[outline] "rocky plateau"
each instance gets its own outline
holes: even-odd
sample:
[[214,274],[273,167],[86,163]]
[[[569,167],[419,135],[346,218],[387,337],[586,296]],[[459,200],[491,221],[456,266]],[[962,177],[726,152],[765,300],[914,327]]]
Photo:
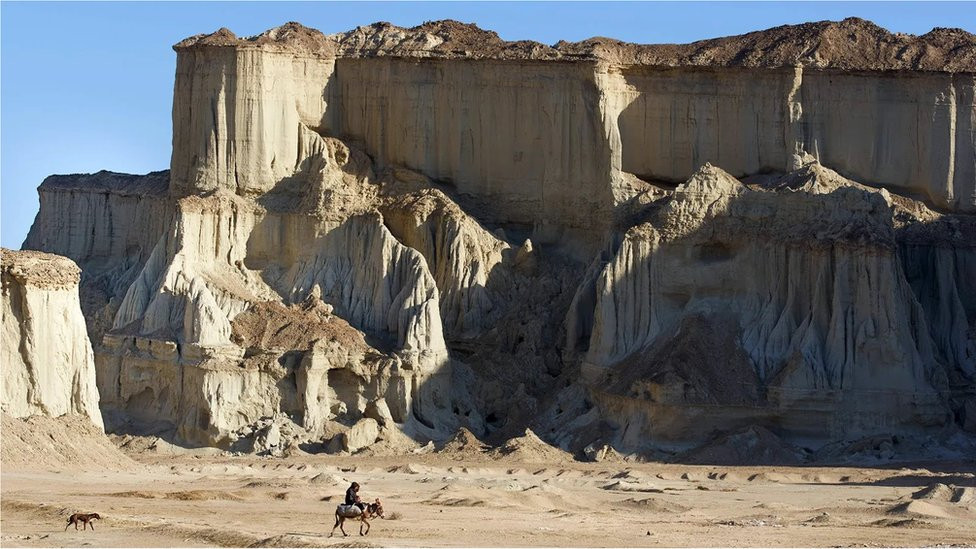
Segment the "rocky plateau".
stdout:
[[173,148],[170,170],[141,175],[111,173],[49,176],[39,187],[40,209],[21,252],[3,252],[3,412],[15,417],[77,413],[116,434],[151,434],[181,445],[276,455],[305,452],[393,454],[486,444],[501,456],[541,447],[562,459],[746,460],[743,444],[770,463],[973,455],[976,441],[976,36],[958,29],[936,29],[922,36],[894,34],[859,18],[784,27],[685,45],[635,45],[604,38],[551,45],[502,41],[496,33],[448,20],[405,29],[383,22],[328,36],[293,22],[245,39],[224,29],[178,42],[173,108]]

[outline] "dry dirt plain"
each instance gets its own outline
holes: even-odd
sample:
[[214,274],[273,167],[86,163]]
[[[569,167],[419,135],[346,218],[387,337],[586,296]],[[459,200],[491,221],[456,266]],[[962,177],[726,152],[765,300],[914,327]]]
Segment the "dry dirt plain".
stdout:
[[[539,463],[457,460],[444,456],[362,457],[303,456],[288,458],[191,454],[162,456],[147,452],[133,455],[137,463],[121,471],[45,472],[22,467],[2,472],[2,546],[109,546],[320,546],[343,547],[412,546],[976,546],[976,484],[973,463],[946,463],[912,468],[738,467],[616,463]],[[356,524],[346,524],[350,537],[329,537],[334,507],[350,480],[361,482],[364,496],[382,498],[388,520],[374,520],[368,537],[359,537]],[[63,530],[68,513],[93,510],[105,516],[94,531]]]

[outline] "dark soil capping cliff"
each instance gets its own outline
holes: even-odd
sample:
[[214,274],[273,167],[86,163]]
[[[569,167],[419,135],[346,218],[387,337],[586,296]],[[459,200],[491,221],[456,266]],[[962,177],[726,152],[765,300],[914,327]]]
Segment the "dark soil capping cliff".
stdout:
[[936,28],[921,36],[890,32],[864,19],[848,18],[838,22],[830,21],[782,26],[735,36],[698,41],[688,44],[637,44],[601,37],[575,42],[561,41],[551,46],[532,41],[504,41],[496,33],[452,20],[432,21],[409,29],[384,22],[359,27],[348,32],[328,35],[292,22],[249,38],[238,38],[226,28],[185,39],[174,46],[176,50],[204,46],[255,46],[281,48],[311,54],[344,57],[377,57],[381,56],[462,59],[559,60],[601,60],[615,63],[670,67],[687,66],[718,67],[789,67],[797,65],[824,69],[885,71],[908,70],[951,72],[976,72],[976,36],[959,28]]

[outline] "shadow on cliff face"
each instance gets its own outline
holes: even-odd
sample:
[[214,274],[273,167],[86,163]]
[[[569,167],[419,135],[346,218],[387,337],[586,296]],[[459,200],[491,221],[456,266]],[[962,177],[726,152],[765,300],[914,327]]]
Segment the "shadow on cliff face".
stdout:
[[[316,293],[362,333],[381,358],[362,371],[347,365],[369,363],[327,350],[274,359],[259,375],[273,371],[280,411],[300,424],[317,418],[297,418],[307,402],[327,402],[325,416],[351,430],[363,419],[418,420],[407,433],[417,441],[446,438],[454,425],[466,425],[496,445],[531,428],[548,442],[587,456],[586,448],[603,442],[644,457],[713,461],[726,448],[749,443],[766,444],[779,434],[808,444],[854,431],[894,432],[906,424],[930,430],[945,422],[947,386],[958,423],[970,422],[973,324],[974,296],[966,281],[973,278],[972,233],[965,229],[952,247],[938,244],[963,221],[946,221],[928,241],[909,229],[891,228],[891,212],[880,197],[859,189],[756,189],[714,178],[651,203],[608,241],[607,249],[586,268],[549,246],[520,245],[500,232],[508,247],[481,283],[465,285],[461,303],[476,293],[491,302],[483,328],[470,333],[441,322],[439,309],[448,290],[436,276],[439,251],[422,253],[384,217],[356,202],[372,190],[323,179],[309,180],[307,174],[284,180],[258,201],[267,210],[248,235],[246,262],[284,303],[296,305]],[[342,162],[339,178],[364,175],[354,155],[323,139],[323,158],[305,160],[300,172],[317,172],[320,162]],[[317,356],[329,363],[322,392],[297,377],[305,356]],[[772,463],[808,459],[816,453],[785,446],[769,454]],[[129,406],[140,410],[162,399],[159,393],[135,394]],[[309,214],[324,201],[345,211],[334,219]],[[184,419],[204,431],[214,422],[209,410]],[[719,444],[696,455],[677,453],[700,441]],[[583,391],[579,381],[595,367],[600,375]],[[884,440],[871,452],[888,455]],[[952,364],[947,381],[942,365]],[[377,409],[381,399],[393,410]]]
[[[846,186],[788,190],[754,189],[707,174],[700,188],[681,186],[676,194],[653,204],[638,226],[630,228],[591,282],[591,289],[581,288],[578,303],[594,303],[595,321],[574,323],[589,338],[571,337],[568,350],[583,354],[584,376],[601,415],[613,428],[591,442],[639,452],[657,448],[677,449],[757,424],[814,449],[826,442],[875,433],[896,433],[922,436],[953,433],[951,409],[960,425],[960,396],[972,392],[964,360],[954,366],[932,347],[947,322],[934,318],[944,313],[946,295],[955,299],[956,334],[971,333],[972,290],[956,281],[974,279],[970,251],[953,251],[952,263],[940,266],[909,258],[937,252],[906,252],[904,233],[892,226],[893,212],[878,193]],[[962,334],[945,347],[958,352],[973,340]],[[910,273],[938,273],[920,281]]]
[[480,216],[481,209],[452,189],[415,172],[399,168],[384,174],[386,203],[381,207],[384,224],[399,242],[421,252],[438,285],[445,340],[454,364],[454,412],[463,426],[494,444],[524,434],[526,428],[537,424],[537,412],[566,382],[558,341],[562,338],[562,321],[581,271],[579,263],[562,255],[555,245],[537,246],[530,238],[532,227],[507,224],[489,229]]
[[[446,349],[453,359],[452,388],[457,394],[448,408],[455,415],[450,422],[418,412],[414,416],[428,428],[439,431],[442,424],[462,424],[498,443],[524,432],[526,427],[537,422],[536,413],[561,388],[570,383],[556,341],[563,339],[562,321],[580,277],[579,264],[546,246],[536,247],[518,235],[518,227],[497,228],[493,233],[508,241],[500,261],[489,269],[483,284],[464,278],[466,285],[455,289],[441,271],[455,267],[459,259],[441,257],[469,244],[468,235],[452,233],[441,226],[418,228],[404,222],[394,223],[367,210],[347,218],[375,192],[366,181],[374,179],[367,156],[353,148],[344,153],[327,138],[328,149],[303,161],[296,176],[282,180],[257,201],[268,211],[252,230],[247,246],[246,267],[259,271],[263,280],[287,303],[298,303],[315,287],[320,287],[322,298],[335,307],[336,312],[366,334],[368,344],[385,353],[393,353],[404,344],[403,335],[413,328],[390,325],[392,300],[380,297],[390,283],[398,286],[390,295],[414,292],[405,281],[412,276],[427,285],[423,267],[416,265],[416,249],[421,251],[427,272],[435,274],[440,294],[438,300],[399,305],[396,314],[401,318],[424,318],[431,302],[440,302]],[[360,197],[345,196],[329,183],[327,170],[359,180]],[[415,391],[421,395],[442,393],[434,385],[445,382],[439,377],[420,379]],[[431,231],[438,246],[427,249],[406,233],[410,231]],[[331,206],[325,210],[346,212],[333,221],[310,215],[316,207],[321,211],[323,200]],[[446,311],[442,307],[462,307],[487,301],[477,319],[469,318],[472,310]],[[420,174],[408,175],[426,189],[442,188]],[[406,278],[395,262],[414,263]],[[470,210],[464,210],[485,234],[490,234]],[[442,240],[451,236],[461,241],[440,248]],[[523,245],[512,243],[505,233],[514,233]],[[414,402],[415,412],[428,406]],[[395,200],[390,209],[404,209]],[[335,204],[352,206],[344,209],[333,208]],[[462,200],[448,189],[452,199]]]
[[480,416],[485,418],[484,425],[466,424],[479,436],[491,444],[500,444],[511,438],[524,434],[526,428],[533,428],[544,441],[554,442],[548,430],[541,425],[538,416],[560,390],[570,383],[571,372],[566,370],[561,350],[556,343],[564,338],[563,320],[580,276],[579,265],[550,254],[545,249],[535,249],[537,262],[531,271],[520,269],[515,262],[516,250],[511,250],[510,257],[495,267],[489,275],[486,287],[492,297],[497,318],[485,332],[447,341],[452,353],[461,354],[473,373],[471,393],[475,396]]
[[736,176],[785,169],[792,152],[783,139],[784,131],[788,131],[788,98],[793,79],[793,69],[752,73],[747,92],[740,73],[723,68],[700,69],[692,73],[641,66],[621,68],[621,76],[632,98],[615,118],[619,130],[621,169],[645,180],[654,180],[677,185],[683,183],[703,164],[710,162]]
[[[655,203],[637,218],[667,235],[665,248],[652,247],[648,253],[665,257],[638,285],[647,284],[656,301],[629,328],[644,326],[657,314],[657,336],[648,338],[631,331],[632,351],[615,362],[609,379],[602,380],[595,393],[604,417],[593,416],[587,395],[568,396],[578,374],[554,340],[561,339],[571,288],[596,275],[620,253],[621,239],[612,237],[608,255],[585,273],[578,266],[538,252],[532,270],[519,269],[513,251],[493,269],[485,287],[501,307],[491,329],[473,337],[447,333],[448,348],[458,350],[475,373],[468,381],[483,423],[460,421],[497,444],[531,426],[547,441],[578,452],[595,442],[614,440],[624,448],[640,448],[656,442],[655,429],[683,433],[687,440],[704,440],[738,428],[759,425],[814,446],[859,432],[922,432],[944,424],[946,417],[946,381],[941,362],[929,355],[918,316],[893,253],[892,213],[877,195],[865,198],[861,189],[835,189],[811,194],[815,213],[805,212],[795,196],[778,197],[778,193],[767,191],[769,200],[754,205],[749,197],[733,197],[724,216],[719,212],[703,222],[682,227],[658,218],[663,204]],[[590,352],[592,337],[584,337],[594,324],[583,310],[570,335],[569,353]],[[786,461],[773,458],[770,463],[800,463],[816,457],[809,449]],[[598,301],[584,289],[577,295],[576,306]],[[620,285],[630,275],[621,274],[611,282]],[[658,442],[671,447],[670,434]],[[618,308],[629,301],[616,297]],[[670,287],[654,291],[654,283]],[[564,432],[554,425],[562,418]]]
[[924,313],[924,322],[931,340],[932,352],[936,359],[947,367],[949,399],[956,423],[971,432],[976,432],[976,291],[972,282],[976,279],[976,215],[945,215],[923,220],[913,216],[908,212],[901,212],[896,217],[897,251],[904,275]]
[[[673,336],[658,339],[651,346],[613,365],[616,374],[607,381],[604,390],[617,395],[650,400],[667,400],[675,397],[685,402],[721,406],[760,406],[765,404],[765,389],[749,357],[739,342],[742,332],[737,319],[729,310],[714,314],[692,313],[680,319]],[[661,395],[659,391],[679,389],[681,394]]]
[[[612,188],[604,184],[610,177],[611,146],[602,105],[604,97],[589,65],[561,64],[555,67],[521,63],[503,70],[493,62],[472,59],[465,62],[424,66],[405,59],[385,57],[337,60],[336,108],[330,131],[339,137],[361,141],[365,150],[376,160],[378,170],[403,165],[444,183],[469,198],[467,206],[477,206],[481,223],[517,223],[535,225],[535,241],[555,226],[555,233],[566,225],[590,226],[603,231],[613,208]],[[491,111],[491,116],[459,114]]]
[[[329,147],[303,164],[304,176],[285,179],[258,201],[268,210],[249,234],[246,267],[256,270],[285,304],[319,300],[364,335],[370,353],[382,356],[371,368],[360,368],[353,363],[363,358],[323,357],[323,368],[329,370],[320,390],[327,391],[328,408],[319,414],[329,421],[337,421],[356,431],[369,406],[380,406],[374,414],[376,420],[400,422],[403,432],[421,442],[436,438],[446,438],[456,422],[444,397],[445,381],[451,370],[441,330],[436,285],[420,253],[399,243],[382,223],[381,217],[369,204],[368,193],[376,194],[367,158],[330,140],[322,141]],[[354,178],[356,188],[351,191],[335,178]],[[320,216],[324,201],[332,215]]]

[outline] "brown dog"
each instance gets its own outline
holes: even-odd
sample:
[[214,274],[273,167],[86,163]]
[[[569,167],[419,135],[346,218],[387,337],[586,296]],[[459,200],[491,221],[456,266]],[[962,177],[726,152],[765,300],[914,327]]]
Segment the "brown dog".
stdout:
[[96,519],[101,519],[101,516],[97,513],[91,513],[87,514],[79,513],[75,513],[68,518],[65,532],[72,523],[77,531],[79,522],[83,525],[83,530],[87,529],[89,525],[93,531],[94,527],[92,521]]

